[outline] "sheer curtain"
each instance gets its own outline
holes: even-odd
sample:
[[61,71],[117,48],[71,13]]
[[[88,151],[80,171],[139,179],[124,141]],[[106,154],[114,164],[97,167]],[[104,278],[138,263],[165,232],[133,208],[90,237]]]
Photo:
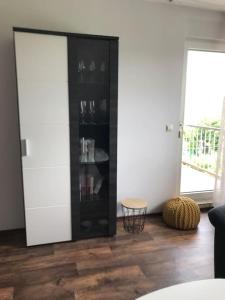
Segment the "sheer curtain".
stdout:
[[219,136],[219,145],[217,157],[216,174],[215,186],[214,195],[214,206],[219,206],[225,204],[225,99],[224,97],[223,106],[221,120],[221,128]]

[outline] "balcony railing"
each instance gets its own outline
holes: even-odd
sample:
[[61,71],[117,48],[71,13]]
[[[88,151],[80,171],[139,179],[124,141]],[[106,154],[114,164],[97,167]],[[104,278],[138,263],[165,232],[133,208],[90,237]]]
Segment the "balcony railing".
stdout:
[[203,126],[185,125],[183,131],[183,144],[182,163],[189,165],[197,170],[207,172],[214,175],[216,171],[216,165],[218,148],[219,140],[220,129],[218,128]]

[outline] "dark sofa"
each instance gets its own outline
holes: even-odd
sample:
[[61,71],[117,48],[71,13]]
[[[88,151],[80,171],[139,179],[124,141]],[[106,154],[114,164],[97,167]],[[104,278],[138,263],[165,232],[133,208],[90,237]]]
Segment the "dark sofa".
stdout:
[[214,258],[215,274],[215,278],[225,278],[225,205],[211,209],[208,214],[211,224],[215,227],[214,250]]

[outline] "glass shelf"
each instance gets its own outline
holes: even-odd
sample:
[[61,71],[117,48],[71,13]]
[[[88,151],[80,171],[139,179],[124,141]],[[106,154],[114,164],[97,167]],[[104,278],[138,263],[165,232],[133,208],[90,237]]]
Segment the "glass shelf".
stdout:
[[80,160],[80,164],[83,165],[90,165],[101,164],[109,162],[109,159],[102,161],[88,162],[81,162]]
[[93,123],[95,122],[91,123],[92,122],[88,123],[81,122],[80,124],[79,122],[79,126],[88,126],[86,127],[91,126],[109,126],[109,123],[107,122],[101,122],[97,123],[99,122]]
[[83,86],[81,85],[86,85],[90,86],[91,85],[102,86],[106,86],[106,83],[104,82],[88,81],[83,82],[85,81],[81,82],[83,81],[81,81],[78,81],[77,84]]

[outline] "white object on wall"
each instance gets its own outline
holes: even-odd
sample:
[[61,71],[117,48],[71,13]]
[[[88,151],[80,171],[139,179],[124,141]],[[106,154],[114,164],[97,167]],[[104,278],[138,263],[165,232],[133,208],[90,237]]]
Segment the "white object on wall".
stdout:
[[168,132],[172,132],[174,129],[174,125],[172,124],[167,124],[166,127],[166,131]]

